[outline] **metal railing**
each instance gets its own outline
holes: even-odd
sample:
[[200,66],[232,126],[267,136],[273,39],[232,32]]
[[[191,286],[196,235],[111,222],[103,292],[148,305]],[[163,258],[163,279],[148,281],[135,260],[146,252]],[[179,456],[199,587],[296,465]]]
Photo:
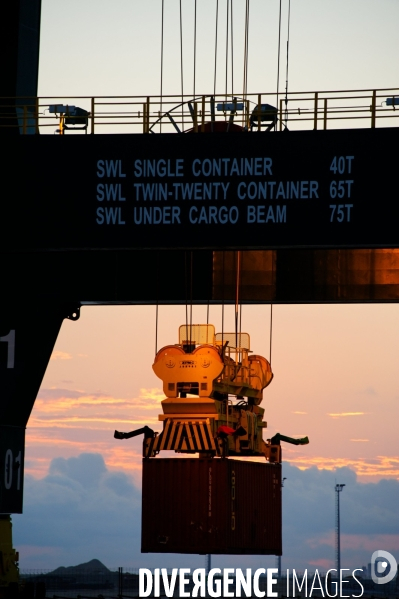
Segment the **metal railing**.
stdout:
[[[398,126],[399,89],[388,89],[305,92],[290,92],[286,97],[282,94],[248,94],[244,98],[238,95],[202,96],[148,96],[90,97],[84,96],[0,98],[0,128],[19,128],[21,134],[41,133],[48,134],[69,132],[90,133],[136,133],[189,132],[198,133],[212,131],[250,131],[347,128],[374,128],[378,126]],[[74,112],[75,107],[81,110],[77,117]]]

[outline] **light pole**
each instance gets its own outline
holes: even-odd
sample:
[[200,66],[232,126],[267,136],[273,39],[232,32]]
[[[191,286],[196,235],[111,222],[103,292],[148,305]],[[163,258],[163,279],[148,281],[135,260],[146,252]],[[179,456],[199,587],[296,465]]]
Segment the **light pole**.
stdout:
[[340,544],[340,494],[342,491],[345,484],[335,484],[336,500],[336,558],[337,580],[340,576],[341,563]]
[[206,560],[205,558],[206,564],[206,575],[208,576],[211,569],[211,554],[206,554]]

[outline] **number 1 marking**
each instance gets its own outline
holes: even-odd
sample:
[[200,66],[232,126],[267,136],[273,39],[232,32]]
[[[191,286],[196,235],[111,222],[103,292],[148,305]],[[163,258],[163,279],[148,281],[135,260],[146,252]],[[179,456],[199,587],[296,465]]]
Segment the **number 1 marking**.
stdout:
[[7,369],[11,369],[14,368],[15,354],[15,330],[10,330],[10,331],[7,336],[0,337],[0,342],[7,342],[8,346],[7,353]]

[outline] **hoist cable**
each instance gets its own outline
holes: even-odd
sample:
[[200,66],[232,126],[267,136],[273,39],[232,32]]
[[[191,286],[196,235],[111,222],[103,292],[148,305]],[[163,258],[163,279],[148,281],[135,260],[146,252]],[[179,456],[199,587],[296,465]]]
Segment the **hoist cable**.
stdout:
[[245,93],[247,97],[248,85],[248,74],[249,54],[249,29],[250,9],[250,0],[246,0],[248,1],[248,10],[247,31],[247,38],[246,59],[246,86]]
[[224,338],[224,294],[225,288],[224,290],[225,276],[225,253],[223,250],[222,255],[222,348],[223,350]]
[[156,322],[155,339],[155,355],[157,354],[157,350],[158,334],[158,302],[157,300],[156,307]]
[[288,81],[289,59],[289,49],[290,27],[290,10],[291,0],[289,0],[288,7],[288,23],[287,42],[287,46],[286,69],[286,79],[285,102],[285,125],[287,128],[288,114]]
[[231,36],[230,34],[231,42],[231,82],[232,96],[234,96],[234,64],[233,43],[233,0],[230,0],[231,4],[230,11],[230,19],[231,21],[230,28]]
[[191,250],[190,255],[190,345],[192,345],[192,317],[193,297],[193,253]]
[[[282,0],[280,0],[279,5],[279,23],[278,44],[278,50],[277,71],[277,78],[276,99],[276,107],[278,113],[279,107],[279,87],[280,65],[280,59],[281,37],[281,18],[282,4]],[[277,131],[277,127],[275,127],[276,132]]]
[[272,336],[273,316],[273,304],[271,301],[270,310],[270,339],[269,358],[269,362],[271,366],[272,360]]
[[183,75],[183,35],[182,12],[182,0],[180,0],[179,4],[180,8],[180,51],[181,73],[181,86],[182,108],[182,129],[184,129],[184,98]]
[[237,250],[236,255],[236,286],[235,309],[235,337],[236,347],[239,347],[238,342],[239,312],[239,301],[240,279],[240,264],[241,252]]
[[269,362],[271,366],[272,360],[272,344],[273,322],[273,301],[274,279],[274,255],[272,251],[272,284],[270,311],[270,326],[269,335],[270,339],[269,356]]
[[[162,116],[163,96],[163,66],[164,44],[164,0],[162,0],[161,21],[161,69],[160,92],[160,112]],[[160,131],[161,133],[162,125],[162,119],[160,119]]]
[[219,0],[217,0],[216,3],[216,18],[215,39],[215,51],[214,72],[214,98],[216,94],[216,85],[217,65],[217,56],[218,36],[218,12]]
[[[241,261],[240,276],[240,280],[239,285],[240,283],[240,290],[242,286],[242,278],[244,270],[244,262],[245,252],[241,252]],[[242,325],[242,301],[240,304],[240,308],[239,327],[240,339],[241,341]]]
[[244,55],[243,76],[243,100],[245,100],[245,90],[246,70],[246,58],[247,38],[247,18],[248,4],[248,0],[246,0],[245,20],[244,33]]
[[188,334],[188,282],[187,261],[187,249],[184,253],[184,262],[185,294],[185,335],[186,339],[184,340],[187,344],[188,338],[187,340]]
[[193,84],[193,98],[195,98],[196,92],[196,48],[197,40],[196,42],[197,34],[197,0],[195,0],[194,7],[194,63]]
[[243,89],[243,99],[245,99],[247,92],[248,67],[248,51],[249,29],[249,20],[250,0],[246,0],[245,26],[244,47],[244,66]]
[[156,317],[155,338],[155,355],[157,354],[158,336],[158,319],[159,297],[159,254],[157,251],[156,257],[157,255],[156,264]]
[[226,0],[226,10],[227,8],[226,17],[226,54],[225,75],[225,98],[227,102],[228,80],[228,69],[229,47],[229,4],[230,0]]

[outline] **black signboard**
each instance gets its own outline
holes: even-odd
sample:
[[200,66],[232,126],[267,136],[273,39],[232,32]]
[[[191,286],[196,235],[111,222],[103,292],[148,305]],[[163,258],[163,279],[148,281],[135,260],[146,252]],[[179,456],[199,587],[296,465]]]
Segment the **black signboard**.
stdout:
[[2,177],[3,193],[2,218],[9,234],[0,241],[4,249],[153,248],[264,249],[278,248],[397,247],[399,243],[397,228],[399,213],[396,151],[399,129],[359,130],[174,134],[26,136],[11,142]]

